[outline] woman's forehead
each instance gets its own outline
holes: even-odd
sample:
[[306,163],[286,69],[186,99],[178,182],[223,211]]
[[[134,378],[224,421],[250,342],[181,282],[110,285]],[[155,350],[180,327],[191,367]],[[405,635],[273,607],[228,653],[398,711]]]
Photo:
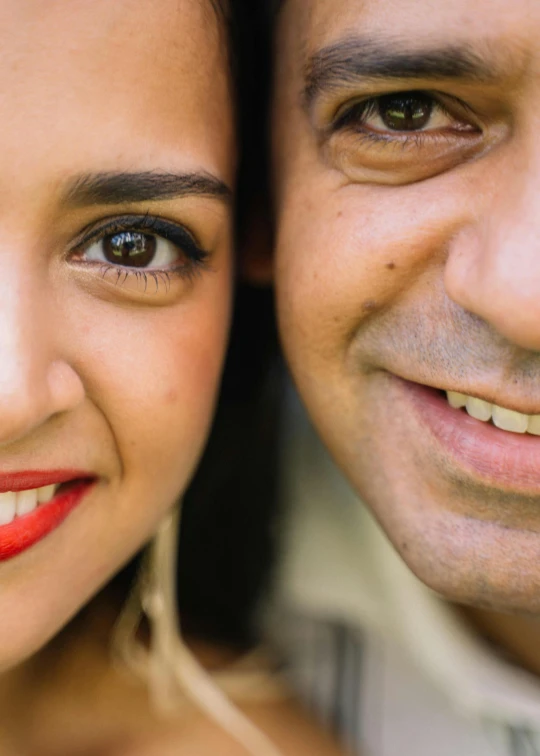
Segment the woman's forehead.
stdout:
[[[167,78],[179,77],[185,68],[195,82],[203,69],[218,66],[218,57],[223,50],[217,24],[208,23],[214,17],[210,0],[114,0],[80,0],[76,3],[52,0],[43,6],[38,0],[28,0],[19,6],[16,0],[0,3],[0,77],[16,77],[18,69],[26,74],[34,67],[44,78],[53,67],[57,76],[68,78],[77,74],[108,73],[107,86],[113,86],[120,76],[139,74],[148,68]],[[29,90],[35,79],[20,77],[20,85]],[[10,90],[2,89],[4,95],[11,95]]]
[[222,173],[229,160],[232,106],[224,35],[220,34],[209,0],[83,0],[73,3],[52,0],[37,14],[38,1],[30,0],[18,6],[15,1],[0,4],[0,116],[3,126],[4,154],[16,155],[18,162],[3,160],[4,180],[11,174],[36,178],[37,167],[42,179],[68,171],[109,170],[109,163],[119,164],[144,160],[146,165],[167,165],[173,155],[182,155],[192,163]]

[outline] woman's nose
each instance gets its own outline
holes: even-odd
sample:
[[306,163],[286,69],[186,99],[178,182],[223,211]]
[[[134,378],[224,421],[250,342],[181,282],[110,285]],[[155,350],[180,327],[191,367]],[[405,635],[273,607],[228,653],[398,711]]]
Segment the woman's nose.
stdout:
[[496,198],[476,221],[456,235],[451,244],[445,271],[445,284],[448,295],[465,309],[479,316],[509,341],[522,348],[533,351],[540,351],[540,173],[529,170],[516,173],[498,192]]
[[54,297],[47,297],[46,287],[30,284],[31,276],[20,276],[12,269],[6,272],[6,266],[0,264],[0,446],[21,440],[55,416],[75,408],[84,399],[84,388],[76,370],[57,352],[54,323]]

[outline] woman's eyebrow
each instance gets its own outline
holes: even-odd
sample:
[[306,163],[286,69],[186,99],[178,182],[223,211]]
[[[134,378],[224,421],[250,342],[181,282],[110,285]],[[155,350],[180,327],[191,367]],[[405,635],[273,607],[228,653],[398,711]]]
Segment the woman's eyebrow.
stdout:
[[223,181],[206,172],[171,173],[167,172],[149,171],[147,172],[108,172],[80,175],[69,181],[65,191],[64,200],[68,205],[77,206],[95,204],[111,205],[168,199],[184,196],[203,196],[218,199],[228,203],[232,197],[232,190]]
[[391,38],[385,41],[356,36],[347,38],[323,48],[310,57],[304,71],[303,103],[308,107],[322,94],[327,93],[338,87],[358,83],[358,79],[373,78],[426,79],[461,79],[485,82],[493,80],[497,73],[487,60],[479,55],[478,51],[470,45],[421,48],[412,45],[408,41]]

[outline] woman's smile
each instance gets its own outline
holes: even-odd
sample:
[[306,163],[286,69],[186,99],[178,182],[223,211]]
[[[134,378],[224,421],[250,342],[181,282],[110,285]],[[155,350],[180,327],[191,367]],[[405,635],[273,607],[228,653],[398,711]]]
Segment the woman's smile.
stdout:
[[88,472],[72,470],[44,470],[42,471],[21,471],[0,475],[0,562],[13,557],[32,546],[62,524],[65,519],[92,489],[96,482],[96,477]]

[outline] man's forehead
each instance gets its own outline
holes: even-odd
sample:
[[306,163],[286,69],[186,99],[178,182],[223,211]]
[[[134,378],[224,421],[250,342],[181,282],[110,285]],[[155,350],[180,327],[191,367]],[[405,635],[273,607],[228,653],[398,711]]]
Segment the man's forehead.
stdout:
[[529,49],[535,49],[540,27],[540,5],[529,0],[281,0],[281,29],[293,26],[296,32],[287,35],[289,42],[293,42],[297,52],[308,58],[324,49],[328,49],[346,40],[360,39],[364,42],[371,40],[368,48],[392,45],[407,50],[448,46],[468,48],[471,55],[498,62],[503,69],[521,67]]

